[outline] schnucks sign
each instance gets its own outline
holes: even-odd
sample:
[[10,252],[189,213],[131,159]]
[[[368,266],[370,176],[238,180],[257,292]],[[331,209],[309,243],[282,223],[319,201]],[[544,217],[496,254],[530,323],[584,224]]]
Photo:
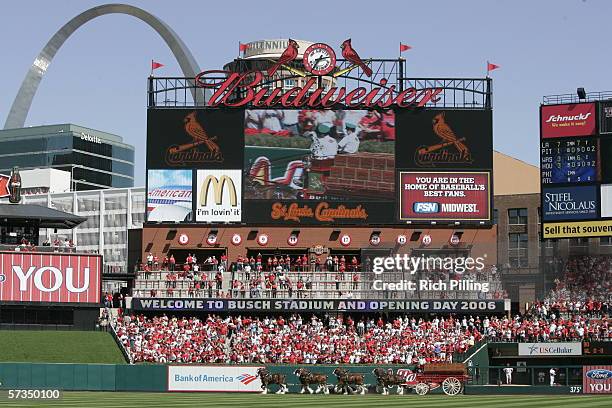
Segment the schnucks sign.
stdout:
[[50,253],[22,252],[1,252],[0,257],[0,302],[46,302],[69,303],[100,303],[101,272],[101,255],[85,255]]
[[590,394],[608,394],[612,393],[612,368],[611,364],[606,366],[583,366],[583,392]]
[[596,108],[594,103],[583,103],[579,104],[553,105],[542,106],[541,111],[541,132],[542,138],[549,138],[566,137],[594,135],[596,132]]

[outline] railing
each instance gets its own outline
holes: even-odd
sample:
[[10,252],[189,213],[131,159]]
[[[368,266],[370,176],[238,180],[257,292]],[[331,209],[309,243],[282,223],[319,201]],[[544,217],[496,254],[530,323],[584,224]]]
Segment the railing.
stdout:
[[[490,78],[405,78],[406,60],[400,59],[370,59],[369,64],[373,72],[371,77],[365,76],[359,67],[333,79],[333,87],[345,87],[351,89],[362,87],[368,92],[375,88],[380,88],[391,93],[395,97],[405,89],[413,88],[419,91],[435,88],[442,89],[437,102],[428,102],[425,106],[441,108],[476,109],[490,109],[492,105],[492,82]],[[149,77],[147,106],[151,108],[207,107],[207,101],[195,78],[175,77]],[[275,87],[284,81],[298,78],[290,75],[282,78],[268,78],[264,71],[271,65],[268,59],[237,59],[226,66],[233,72],[244,73],[258,71],[264,74],[263,81],[257,86],[268,86]],[[215,71],[200,80],[209,83],[218,83],[226,78],[224,71]],[[344,59],[337,59],[337,67],[341,70],[348,67],[352,64]],[[242,90],[238,89],[232,97],[240,98]],[[385,85],[380,84],[382,79],[386,80]],[[331,77],[324,77],[327,81]]]
[[582,99],[581,100],[576,93],[543,96],[543,105],[556,104],[576,103],[583,102],[590,102],[594,101],[612,99],[612,91],[599,91],[597,92],[590,92],[586,93],[586,98]]
[[[502,285],[500,281],[491,279],[489,275],[483,275],[480,284],[485,283],[489,284],[489,291],[448,289],[444,290],[426,290],[418,287],[412,291],[406,286],[409,281],[428,280],[429,276],[405,274],[401,272],[388,272],[377,276],[373,272],[365,271],[346,272],[304,271],[281,272],[283,276],[289,278],[292,286],[292,290],[277,277],[276,282],[278,286],[276,290],[266,286],[266,280],[262,281],[260,288],[251,288],[250,283],[252,278],[262,278],[261,274],[254,272],[224,272],[222,282],[215,281],[215,271],[201,271],[202,279],[179,277],[174,280],[168,280],[169,271],[138,271],[132,293],[133,297],[188,298],[232,298],[243,299],[247,298],[266,299],[291,298],[332,299],[435,299],[488,300],[501,299]],[[448,278],[438,280],[450,287]],[[231,286],[234,280],[243,285],[236,287]],[[303,285],[302,289],[297,288],[298,281]],[[200,283],[200,289],[195,288],[195,283]],[[359,279],[353,280],[355,273]]]

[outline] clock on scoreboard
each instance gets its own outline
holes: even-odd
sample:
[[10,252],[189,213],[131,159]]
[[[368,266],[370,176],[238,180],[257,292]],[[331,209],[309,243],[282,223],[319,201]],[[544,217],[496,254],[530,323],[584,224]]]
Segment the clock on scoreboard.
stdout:
[[542,184],[577,183],[587,183],[596,181],[597,169],[597,141],[592,139],[584,139],[561,140],[545,140],[541,141],[541,162]]

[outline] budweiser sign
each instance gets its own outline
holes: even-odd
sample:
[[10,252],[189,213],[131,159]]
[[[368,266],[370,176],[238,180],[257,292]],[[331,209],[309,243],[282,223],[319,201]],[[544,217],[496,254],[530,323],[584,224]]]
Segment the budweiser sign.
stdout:
[[328,202],[320,202],[317,206],[313,208],[307,205],[301,206],[295,202],[288,205],[277,202],[272,205],[271,218],[275,220],[292,221],[300,222],[302,218],[313,218],[322,222],[333,222],[338,219],[367,219],[368,215],[365,209],[360,205],[354,208],[349,208],[344,205],[340,205],[334,208],[330,206]]
[[100,303],[101,267],[101,255],[84,255],[49,253],[15,252],[2,252],[0,256],[0,301],[7,302],[48,302],[71,303]]
[[[200,73],[195,79],[197,86],[211,89],[213,93],[206,104],[211,107],[243,107],[248,106],[262,108],[284,107],[289,108],[312,108],[316,109],[331,108],[338,106],[356,108],[388,108],[395,106],[404,108],[413,107],[421,107],[430,102],[435,102],[441,99],[437,96],[442,92],[442,88],[428,88],[419,90],[412,88],[401,90],[396,89],[396,85],[389,85],[387,79],[382,79],[373,88],[359,87],[348,91],[345,87],[331,87],[327,90],[318,86],[318,78],[310,77],[302,87],[297,86],[285,91],[282,87],[271,87],[264,84],[269,81],[261,71],[250,71],[242,73],[218,70],[211,70]],[[218,80],[220,75],[225,76],[223,80]]]

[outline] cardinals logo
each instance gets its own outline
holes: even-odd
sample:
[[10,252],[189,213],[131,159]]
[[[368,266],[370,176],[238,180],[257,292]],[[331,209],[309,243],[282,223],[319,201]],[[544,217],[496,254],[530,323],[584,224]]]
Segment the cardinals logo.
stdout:
[[473,161],[470,150],[466,143],[466,137],[458,137],[445,118],[445,113],[442,112],[435,115],[432,121],[432,128],[433,132],[439,139],[438,143],[428,146],[422,146],[418,147],[415,153],[415,161],[418,166],[425,167],[435,167],[438,165],[442,165],[458,163],[472,163]]
[[169,147],[166,155],[166,163],[173,166],[181,165],[183,166],[208,162],[223,162],[223,156],[217,141],[217,136],[209,136],[205,129],[197,119],[195,111],[188,114],[184,120],[184,131],[192,138],[192,142],[178,145],[173,145]]

